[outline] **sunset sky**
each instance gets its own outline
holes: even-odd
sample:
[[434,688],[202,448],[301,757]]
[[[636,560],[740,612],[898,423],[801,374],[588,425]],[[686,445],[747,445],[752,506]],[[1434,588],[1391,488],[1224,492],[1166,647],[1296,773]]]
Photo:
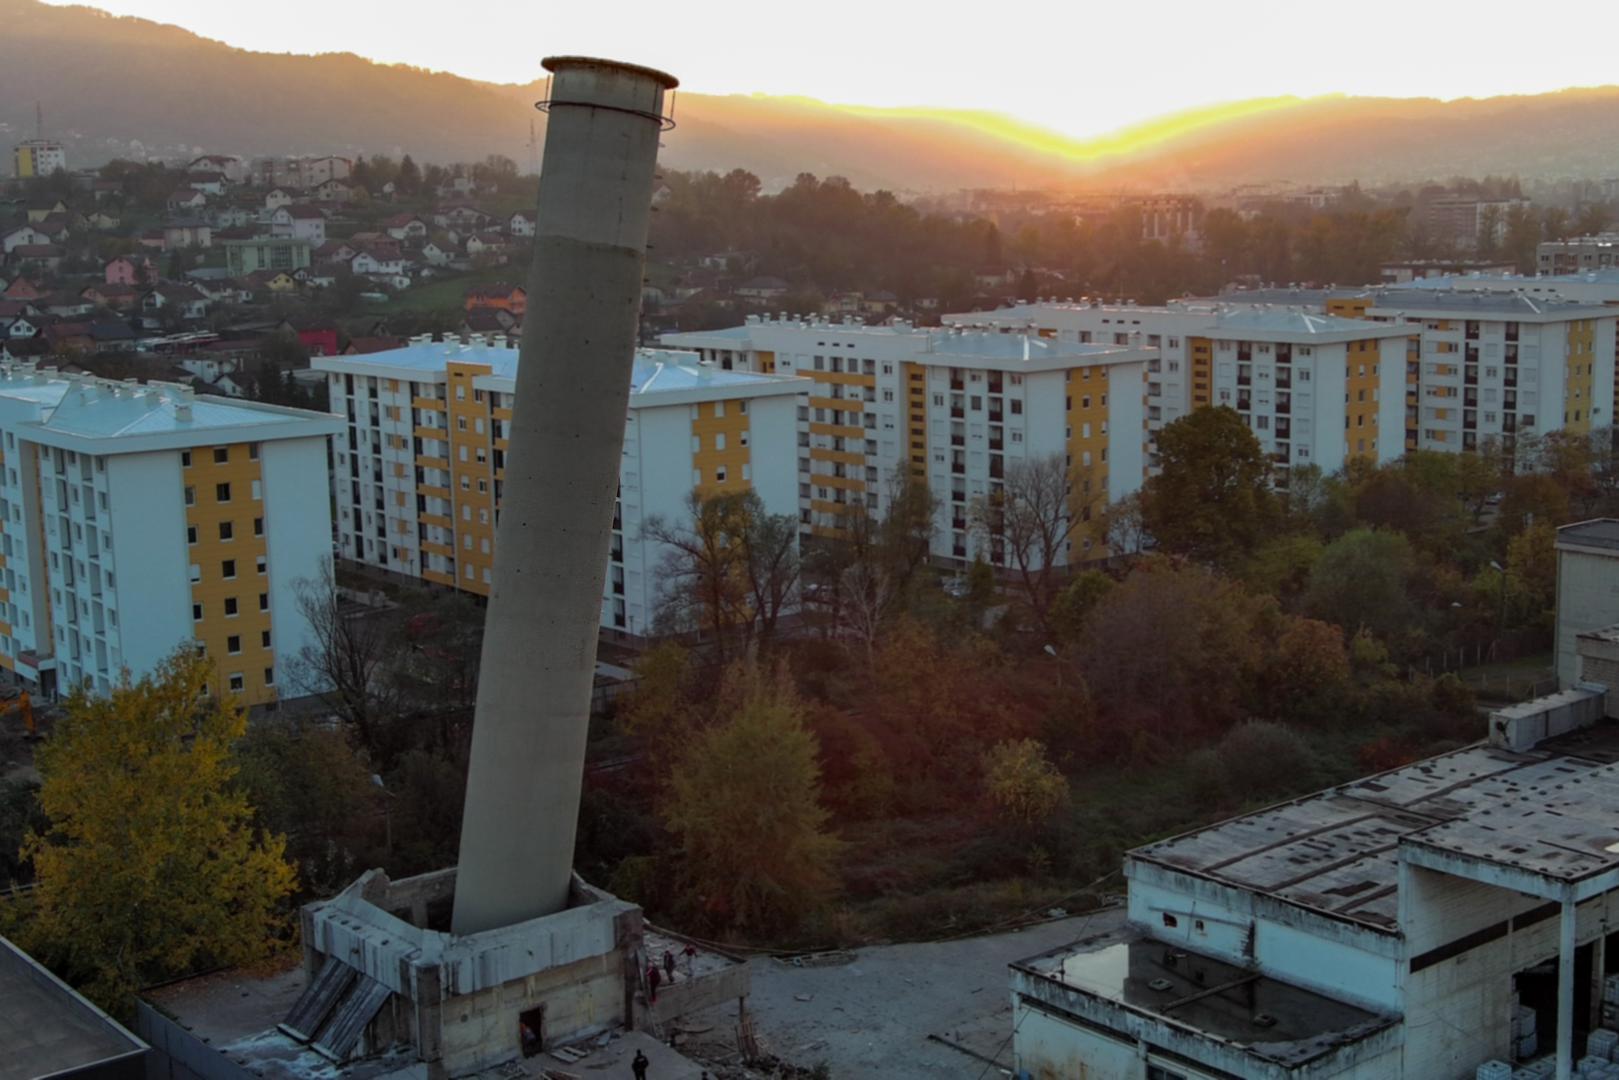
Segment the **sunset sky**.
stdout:
[[287,0],[254,15],[232,0],[91,0],[95,8],[172,23],[236,46],[275,52],[351,51],[382,62],[400,62],[498,82],[526,82],[540,75],[539,59],[552,52],[603,55],[664,68],[697,92],[805,95],[840,104],[989,110],[1073,136],[1095,136],[1162,114],[1215,103],[1282,95],[1352,94],[1449,98],[1535,92],[1614,82],[1616,77],[1605,49],[1580,47],[1568,30],[1619,30],[1619,5],[1612,0],[1562,0],[1528,17],[1521,3],[1475,0],[1464,5],[1367,0],[1334,8],[1288,0],[1141,0],[894,3],[890,0],[828,0],[788,5],[714,0],[678,4],[625,0],[469,0],[456,4],[346,0]]

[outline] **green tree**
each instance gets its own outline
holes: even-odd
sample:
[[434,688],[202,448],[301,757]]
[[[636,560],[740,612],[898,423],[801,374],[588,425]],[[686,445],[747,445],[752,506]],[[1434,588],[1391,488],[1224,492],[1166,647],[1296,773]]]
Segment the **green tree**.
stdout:
[[1142,511],[1145,528],[1163,550],[1215,565],[1231,565],[1256,547],[1277,519],[1276,507],[1268,486],[1269,466],[1260,445],[1241,417],[1232,408],[1201,408],[1163,428],[1158,437],[1161,472],[1148,480],[1142,491]]
[[985,795],[990,805],[1001,818],[1020,831],[1028,831],[1048,820],[1069,801],[1070,792],[1067,782],[1047,757],[1045,747],[1035,739],[1000,741],[985,754],[983,763]]
[[1077,640],[1082,634],[1086,621],[1094,609],[1115,587],[1116,583],[1105,573],[1095,570],[1087,570],[1073,576],[1057,596],[1051,607],[1051,628],[1059,640],[1069,642]]
[[1399,534],[1362,528],[1350,531],[1325,547],[1311,571],[1303,606],[1310,615],[1336,624],[1349,634],[1365,627],[1385,640],[1411,628],[1418,618],[1409,594],[1409,582],[1415,563],[1409,542]]
[[783,678],[769,679],[757,669],[734,669],[725,693],[727,718],[697,735],[674,770],[664,818],[678,845],[677,874],[693,915],[710,926],[726,926],[757,933],[788,928],[830,898],[837,881],[833,866],[839,843],[826,831],[827,813],[820,804],[820,772],[816,740],[805,725],[803,707]]
[[209,664],[183,649],[138,682],[124,681],[107,696],[75,695],[37,759],[43,782],[39,798],[51,825],[42,833],[30,833],[23,847],[37,874],[36,915],[29,927],[29,944],[102,1006],[124,1013],[137,986],[212,965],[260,961],[281,945],[289,928],[285,904],[296,885],[296,873],[285,857],[285,839],[254,828],[252,806],[235,780],[234,746],[245,730],[245,714],[232,702],[208,697]]

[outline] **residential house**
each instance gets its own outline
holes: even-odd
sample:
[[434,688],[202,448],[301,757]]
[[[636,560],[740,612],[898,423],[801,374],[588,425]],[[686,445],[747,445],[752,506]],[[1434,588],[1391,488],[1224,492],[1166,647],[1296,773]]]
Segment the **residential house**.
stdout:
[[186,182],[188,186],[209,196],[221,196],[225,193],[226,181],[224,174],[216,171],[208,171],[201,170],[188,172]]
[[327,262],[348,263],[358,253],[358,249],[349,242],[337,240],[331,240],[317,247],[313,253],[314,260],[320,262]]
[[38,299],[43,295],[42,290],[35,286],[26,276],[18,276],[13,278],[4,290],[0,290],[0,296],[7,300],[25,300],[29,301]]
[[95,310],[96,304],[79,293],[68,291],[51,294],[37,302],[35,305],[51,315],[63,318],[73,318],[90,314]]
[[[235,206],[219,206],[212,209],[211,218],[216,230],[216,236],[220,230],[248,227],[258,224],[260,220],[260,208],[237,205]],[[271,210],[263,210],[265,214],[271,213]]]
[[308,241],[296,238],[279,238],[262,236],[250,239],[225,241],[221,244],[226,250],[226,264],[232,277],[243,277],[261,270],[280,270],[289,272],[311,264],[311,246]]
[[331,356],[339,354],[339,332],[335,325],[325,322],[285,319],[276,328],[276,335],[296,339],[311,356]]
[[267,211],[273,211],[284,206],[289,206],[296,202],[295,193],[287,188],[275,187],[266,193],[264,200],[264,206]]
[[163,227],[163,250],[171,251],[194,247],[199,248],[208,248],[212,246],[212,226],[200,219],[193,218],[166,222]]
[[139,300],[139,291],[135,286],[120,284],[93,284],[80,289],[79,296],[93,305],[121,311],[130,309]]
[[428,235],[428,225],[419,216],[409,213],[403,213],[394,216],[383,222],[384,230],[389,237],[399,241],[423,241]]
[[60,246],[49,244],[20,245],[11,250],[11,260],[16,266],[46,273],[55,273],[58,268],[65,253]]
[[293,276],[300,284],[315,288],[326,288],[334,286],[347,269],[347,264],[324,262],[295,271]]
[[115,320],[103,320],[91,324],[90,334],[96,351],[109,352],[125,352],[134,350],[137,336],[134,330],[126,323]]
[[777,277],[769,276],[760,276],[748,280],[737,288],[736,292],[739,297],[754,300],[767,300],[779,298],[785,295],[789,289],[789,283]]
[[434,241],[429,240],[422,247],[419,253],[422,259],[431,266],[440,267],[444,266],[452,260],[453,254],[441,247]]
[[278,237],[291,237],[306,240],[315,248],[326,243],[326,215],[320,208],[307,204],[290,204],[271,211],[270,220],[271,235]]
[[527,211],[517,211],[512,214],[508,221],[508,233],[514,237],[531,237],[535,236],[536,223],[535,216]]
[[499,233],[476,233],[469,237],[466,243],[466,252],[469,257],[504,261],[508,246],[508,240]]
[[864,297],[864,310],[869,315],[883,316],[891,313],[898,304],[898,297],[893,293],[886,290],[878,290]]
[[189,284],[161,284],[144,294],[141,301],[141,311],[148,316],[154,316],[161,312],[172,312],[182,320],[195,320],[205,318],[210,301],[194,286]]
[[480,308],[468,311],[457,331],[463,336],[471,334],[494,335],[504,335],[520,328],[521,320],[510,312],[502,309]]
[[169,196],[166,205],[170,211],[200,211],[207,205],[207,196],[201,191],[188,187],[177,190]]
[[30,202],[26,208],[27,222],[31,224],[40,222],[53,214],[65,214],[71,211],[67,203],[60,199],[47,198]]
[[319,202],[346,203],[351,200],[353,191],[350,185],[339,179],[333,178],[316,185],[312,190],[313,197]]
[[57,353],[93,351],[95,344],[89,322],[75,321],[63,321],[47,325],[44,330],[44,336],[51,345],[52,351]]
[[462,203],[445,206],[435,210],[433,216],[435,225],[465,229],[483,229],[492,221],[490,215],[471,205]]
[[158,251],[164,251],[165,235],[161,228],[145,230],[136,238],[136,242],[143,248]]
[[97,208],[85,215],[86,225],[91,228],[104,231],[117,229],[121,224],[121,216],[114,211]]
[[260,270],[246,275],[246,283],[256,295],[263,292],[278,293],[296,292],[299,284],[288,271],[276,270]]
[[480,309],[493,309],[509,312],[518,320],[522,319],[526,311],[526,291],[523,287],[504,283],[474,286],[468,289],[464,298],[464,308],[469,312]]
[[395,277],[405,273],[404,259],[397,246],[390,244],[372,244],[366,246],[354,256],[349,265],[352,273],[361,276],[384,276]]
[[31,339],[38,335],[47,322],[44,317],[36,313],[13,315],[6,324],[4,337],[9,340]]
[[0,234],[0,251],[8,255],[18,247],[32,245],[41,245],[50,243],[50,237],[32,225],[24,224]]
[[188,165],[188,171],[217,173],[231,184],[241,184],[247,179],[247,166],[243,159],[234,155],[208,154],[193,159]]
[[31,223],[36,230],[47,238],[47,242],[60,243],[68,239],[71,234],[76,215],[62,212],[58,212],[48,215],[40,221]]
[[107,261],[103,269],[104,282],[109,285],[138,286],[155,282],[159,275],[158,267],[150,257],[142,254],[117,255]]

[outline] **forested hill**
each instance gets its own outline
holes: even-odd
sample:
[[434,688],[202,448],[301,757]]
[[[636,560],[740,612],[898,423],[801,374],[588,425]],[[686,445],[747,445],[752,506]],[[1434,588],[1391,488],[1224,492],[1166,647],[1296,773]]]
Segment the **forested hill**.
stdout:
[[[1212,189],[1245,182],[1284,179],[1305,183],[1513,173],[1532,176],[1607,176],[1615,171],[1609,150],[1619,139],[1619,86],[1536,96],[1459,101],[1329,98],[1285,104],[1237,119],[1207,120],[1131,154],[1085,158],[1103,144],[1063,141],[1009,124],[996,128],[955,113],[908,110],[901,114],[841,108],[805,98],[680,94],[679,127],[666,138],[665,163],[676,169],[749,169],[774,191],[802,172],[846,176],[859,187],[915,191],[981,186],[1037,186],[1080,180],[1182,189]],[[240,154],[322,152],[411,153],[422,161],[477,160],[496,152],[524,164],[539,86],[498,85],[401,66],[378,65],[346,52],[309,57],[245,51],[169,26],[80,7],[52,7],[33,0],[0,0],[0,125],[0,141],[31,131],[36,100],[75,162],[92,164],[139,149],[172,157],[199,149]]]

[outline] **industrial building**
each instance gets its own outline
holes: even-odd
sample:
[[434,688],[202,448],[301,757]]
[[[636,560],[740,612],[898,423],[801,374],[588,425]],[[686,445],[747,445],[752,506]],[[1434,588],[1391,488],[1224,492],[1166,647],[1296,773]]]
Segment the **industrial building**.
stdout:
[[1087,525],[1108,503],[1138,490],[1145,474],[1145,374],[1152,351],[1139,343],[1091,343],[959,328],[929,331],[899,320],[880,325],[812,318],[750,316],[744,325],[723,330],[665,334],[663,344],[692,349],[720,368],[798,374],[814,381],[799,436],[800,519],[813,535],[840,536],[851,514],[883,515],[902,475],[924,476],[939,507],[931,555],[943,563],[961,565],[979,557],[1003,567],[1016,558],[999,539],[972,527],[972,506],[1004,492],[1006,476],[1016,463],[1061,455],[1069,469],[1075,527],[1061,561],[1076,562],[1103,554],[1101,532]]
[[1127,855],[1129,927],[1119,938],[1087,942],[1013,964],[1017,1063],[1035,1077],[1086,1076],[1107,1080],[1227,1077],[1469,1077],[1489,1061],[1510,1065],[1553,1055],[1566,1064],[1585,1056],[1587,1035],[1614,1022],[1603,1001],[1607,977],[1619,971],[1619,842],[1619,727],[1603,686],[1586,686],[1493,715],[1488,741],[1135,850]]
[[251,706],[273,702],[284,688],[282,660],[296,656],[313,635],[297,598],[299,580],[316,579],[330,552],[330,515],[326,499],[308,499],[307,477],[324,471],[328,438],[340,429],[336,419],[323,414],[195,394],[182,385],[123,383],[16,365],[0,365],[0,521],[4,552],[0,575],[0,664],[30,688],[48,695],[81,688],[105,694],[126,670],[138,678],[182,645],[193,645],[215,664],[216,688]]
[[[520,353],[503,342],[469,337],[469,342],[417,340],[401,348],[366,355],[317,357],[310,366],[328,374],[331,408],[342,416],[346,427],[332,457],[339,546],[343,559],[485,597],[492,587],[495,527],[506,475],[507,436]],[[621,468],[619,505],[601,614],[601,627],[639,637],[650,634],[659,604],[665,546],[642,537],[644,523],[655,517],[678,526],[690,517],[686,498],[695,489],[710,493],[753,490],[771,513],[798,516],[797,433],[808,380],[782,375],[727,371],[690,353],[643,349],[636,355]]]
[[[1402,453],[1402,392],[1409,331],[1394,327],[1368,327],[1365,322],[1290,308],[1198,302],[1156,307],[1056,301],[1017,305],[988,312],[945,315],[946,324],[990,326],[1016,333],[1034,333],[1060,342],[1105,343],[1153,350],[1146,366],[1146,424],[1151,438],[1166,425],[1205,405],[1222,405],[1237,409],[1272,460],[1278,482],[1284,484],[1290,467],[1314,464],[1331,473],[1354,456],[1384,462]],[[1149,465],[1156,465],[1153,445],[1149,445]]]

